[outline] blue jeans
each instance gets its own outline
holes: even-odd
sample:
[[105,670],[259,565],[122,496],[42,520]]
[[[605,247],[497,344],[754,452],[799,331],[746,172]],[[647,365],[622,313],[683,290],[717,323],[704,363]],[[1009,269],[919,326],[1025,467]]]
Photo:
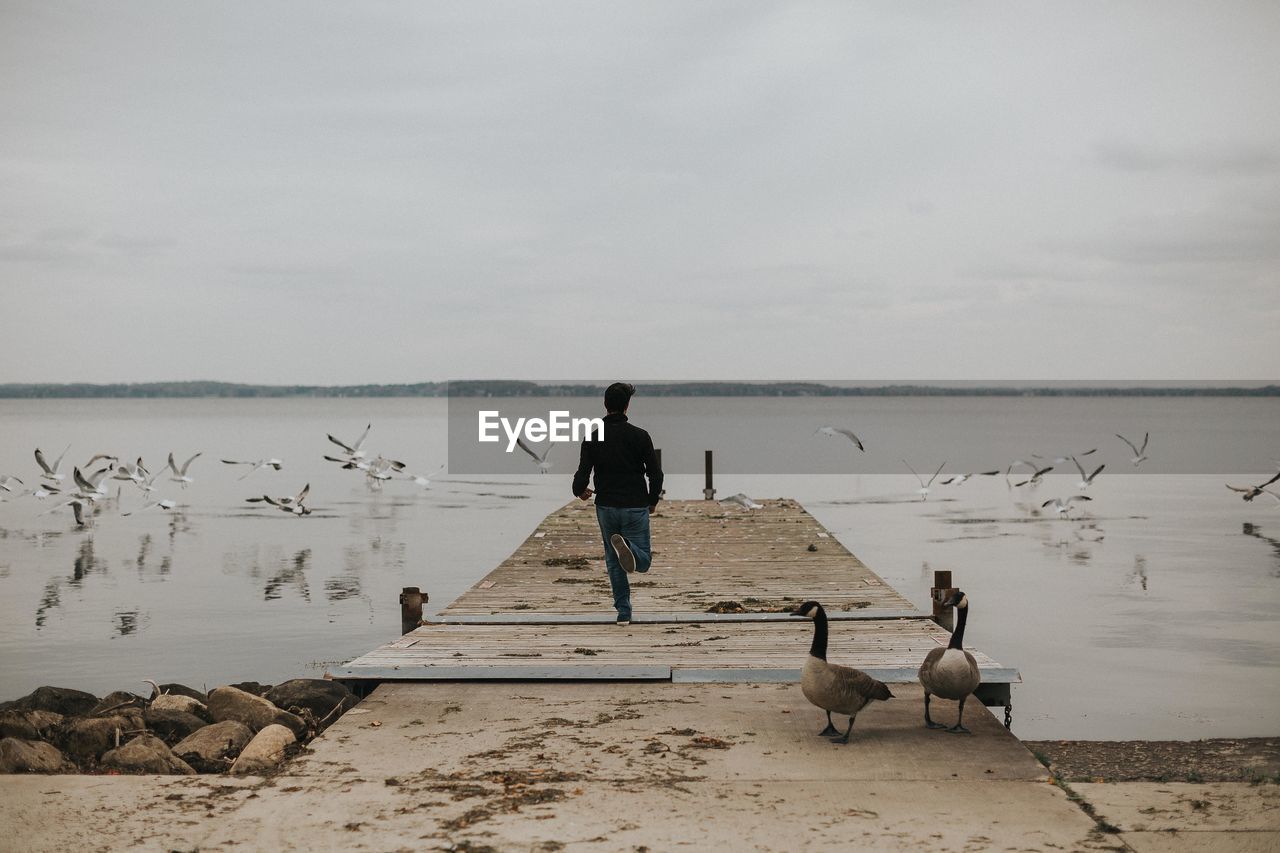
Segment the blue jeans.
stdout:
[[612,534],[619,533],[626,540],[635,558],[637,572],[647,572],[651,564],[650,525],[648,507],[624,508],[597,506],[596,513],[604,544],[605,560],[618,619],[630,620],[632,615],[630,596],[630,586],[626,572],[619,563],[610,541]]

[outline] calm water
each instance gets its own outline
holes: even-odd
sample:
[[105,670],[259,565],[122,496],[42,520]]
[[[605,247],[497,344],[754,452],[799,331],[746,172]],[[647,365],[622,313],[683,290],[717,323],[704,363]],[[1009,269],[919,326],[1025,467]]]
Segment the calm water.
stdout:
[[[69,443],[66,471],[98,452],[144,457],[154,470],[172,449],[180,460],[201,450],[186,491],[162,478],[160,494],[178,500],[179,511],[118,515],[143,504],[133,485],[99,515],[91,532],[77,530],[67,508],[44,514],[55,502],[9,496],[0,509],[0,697],[10,699],[46,682],[99,691],[140,688],[143,677],[201,685],[317,674],[398,634],[398,591],[404,585],[421,585],[441,607],[511,552],[543,516],[567,499],[568,453],[551,474],[443,475],[427,489],[402,481],[372,492],[358,476],[323,461],[326,431],[353,440],[370,420],[375,425],[367,446],[428,474],[445,462],[447,410],[444,400],[292,400],[0,401],[0,470],[35,483],[34,447],[53,458]],[[722,495],[795,496],[871,567],[923,608],[934,569],[950,569],[973,601],[968,641],[1022,671],[1026,683],[1014,689],[1015,731],[1026,737],[1128,738],[1275,735],[1280,727],[1280,614],[1280,504],[1267,496],[1248,504],[1224,489],[1221,475],[1132,473],[1118,440],[1063,432],[1060,400],[997,401],[1033,424],[1038,406],[1045,424],[1044,452],[1098,445],[1097,461],[1108,463],[1083,517],[1064,521],[1031,514],[1043,499],[1073,493],[1077,477],[1048,476],[1035,492],[1009,491],[1001,477],[934,489],[926,503],[915,499],[915,479],[894,474],[722,475],[716,483]],[[1257,474],[1265,479],[1280,448],[1280,401],[1090,400],[1090,418],[1151,425],[1154,448],[1165,430],[1257,456]],[[760,400],[771,429],[799,437],[786,453],[832,452],[812,428],[834,420],[848,402]],[[969,398],[940,402],[950,422],[946,448],[921,447],[920,458],[981,456],[990,440],[992,409]],[[312,515],[302,519],[243,502],[247,496],[291,494],[310,482]],[[284,470],[251,474],[219,464],[218,457],[254,459],[283,458]],[[877,400],[885,423],[913,419],[919,400]],[[668,482],[669,497],[700,497],[700,477],[675,475]],[[911,436],[882,436],[864,433],[866,443],[909,445]],[[676,435],[658,435],[665,454],[680,453]]]

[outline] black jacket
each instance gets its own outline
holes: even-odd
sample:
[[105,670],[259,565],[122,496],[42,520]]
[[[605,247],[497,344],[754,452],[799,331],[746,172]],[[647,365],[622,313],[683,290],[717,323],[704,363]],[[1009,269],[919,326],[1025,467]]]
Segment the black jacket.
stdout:
[[[605,427],[602,441],[594,433],[582,443],[579,466],[572,483],[574,496],[581,495],[588,485],[594,468],[596,504],[600,506],[630,508],[654,506],[659,502],[663,483],[663,476],[651,438],[646,431],[629,423],[625,414],[610,413],[603,420]],[[645,482],[646,474],[648,479],[647,490]]]

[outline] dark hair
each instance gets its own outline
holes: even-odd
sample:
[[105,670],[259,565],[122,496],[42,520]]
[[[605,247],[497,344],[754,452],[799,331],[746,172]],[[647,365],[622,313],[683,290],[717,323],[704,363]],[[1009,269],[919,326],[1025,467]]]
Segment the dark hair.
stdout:
[[606,389],[604,399],[606,410],[611,413],[620,413],[626,410],[630,399],[635,392],[635,388],[631,383],[615,382]]

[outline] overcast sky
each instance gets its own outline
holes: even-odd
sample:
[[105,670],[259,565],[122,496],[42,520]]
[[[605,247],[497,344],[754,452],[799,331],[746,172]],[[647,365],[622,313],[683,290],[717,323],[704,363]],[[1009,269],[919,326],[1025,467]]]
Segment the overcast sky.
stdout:
[[1079,378],[1266,379],[1280,375],[1280,3],[607,3],[1,2],[0,11],[0,382],[194,379],[325,384],[463,378]]

